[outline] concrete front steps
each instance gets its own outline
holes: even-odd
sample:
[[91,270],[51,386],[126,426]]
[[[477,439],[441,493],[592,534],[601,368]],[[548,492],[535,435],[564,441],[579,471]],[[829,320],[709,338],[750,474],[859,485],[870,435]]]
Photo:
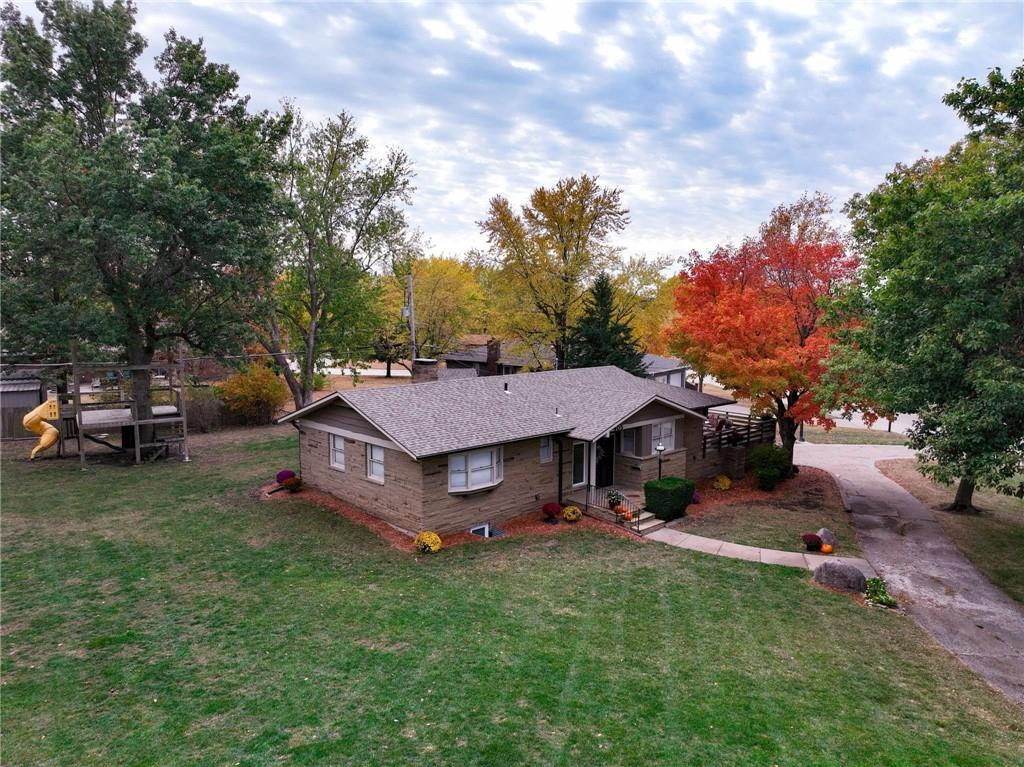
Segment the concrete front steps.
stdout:
[[651,513],[643,510],[638,516],[637,520],[639,524],[631,528],[643,535],[647,535],[666,526],[666,522],[657,518]]

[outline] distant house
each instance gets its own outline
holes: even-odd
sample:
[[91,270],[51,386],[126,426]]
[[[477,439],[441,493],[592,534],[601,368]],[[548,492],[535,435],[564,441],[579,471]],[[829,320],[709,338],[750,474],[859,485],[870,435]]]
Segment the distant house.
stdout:
[[522,345],[478,335],[464,336],[462,347],[458,350],[444,354],[445,367],[449,370],[472,369],[480,376],[493,375],[509,375],[521,372],[525,368],[535,367],[539,365],[554,365],[554,355],[547,349],[537,349],[530,357],[521,352]]
[[438,381],[409,386],[338,391],[280,419],[294,424],[300,431],[301,471],[305,481],[409,532],[433,529],[442,533],[475,528],[535,510],[549,501],[572,501],[584,506],[597,498],[596,488],[636,490],[658,474],[658,445],[665,448],[660,458],[665,475],[706,476],[720,472],[723,450],[707,452],[703,429],[709,408],[733,401],[641,378],[614,367],[603,367]]
[[688,366],[680,360],[647,353],[643,354],[643,365],[646,371],[646,378],[678,387],[685,387]]

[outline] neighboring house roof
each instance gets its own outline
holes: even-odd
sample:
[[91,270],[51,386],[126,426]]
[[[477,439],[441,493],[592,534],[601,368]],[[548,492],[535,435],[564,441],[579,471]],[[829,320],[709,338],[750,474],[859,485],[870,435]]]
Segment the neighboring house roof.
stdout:
[[692,414],[695,409],[730,404],[731,400],[637,377],[613,366],[601,367],[440,381],[407,386],[337,392],[280,419],[284,423],[338,401],[354,409],[415,458],[556,434],[567,434],[573,438],[589,441],[599,438],[651,402],[660,402]]
[[478,373],[476,367],[467,367],[463,368],[437,368],[438,380],[447,380],[473,378],[477,377]]
[[[484,347],[449,352],[444,355],[444,359],[448,361],[467,362],[485,364],[487,360],[487,349]],[[517,366],[521,367],[527,365],[527,360],[520,356],[507,354],[503,352],[498,360],[498,364],[505,365]]]
[[44,383],[36,372],[28,370],[13,370],[0,373],[0,391],[7,393],[29,391],[39,391]]
[[643,354],[643,365],[648,375],[662,374],[667,372],[671,372],[688,369],[686,363],[674,358],[670,358],[648,353]]

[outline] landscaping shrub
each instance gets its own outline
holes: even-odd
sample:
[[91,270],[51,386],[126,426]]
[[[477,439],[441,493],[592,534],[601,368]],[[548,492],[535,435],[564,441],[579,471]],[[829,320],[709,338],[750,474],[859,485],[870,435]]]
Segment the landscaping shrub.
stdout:
[[822,538],[816,533],[808,532],[801,535],[801,539],[808,551],[819,551],[822,546]]
[[542,507],[542,511],[546,519],[551,520],[555,520],[558,515],[562,513],[562,508],[560,504],[556,502],[550,502],[544,504]]
[[660,519],[668,521],[684,516],[686,508],[692,501],[695,490],[695,483],[690,480],[677,477],[666,477],[659,480],[652,480],[645,483],[644,488],[646,509]]
[[187,387],[185,394],[185,407],[189,431],[207,433],[223,426],[225,405],[212,387]]
[[417,551],[424,554],[431,553],[435,553],[441,550],[442,546],[442,540],[437,533],[430,531],[423,531],[418,534],[414,540],[414,543]]
[[220,387],[220,393],[228,409],[253,425],[266,425],[271,422],[275,413],[288,397],[288,389],[278,376],[264,364],[254,364],[225,381]]
[[568,522],[575,522],[582,518],[582,512],[578,507],[572,506],[568,506],[562,511],[563,518]]
[[865,598],[868,602],[887,607],[895,607],[897,604],[896,600],[889,594],[884,580],[877,577],[867,579]]
[[750,459],[753,470],[757,479],[758,488],[764,490],[772,490],[778,482],[790,475],[790,469],[788,457],[785,451],[781,448],[771,444],[759,444],[751,450]]

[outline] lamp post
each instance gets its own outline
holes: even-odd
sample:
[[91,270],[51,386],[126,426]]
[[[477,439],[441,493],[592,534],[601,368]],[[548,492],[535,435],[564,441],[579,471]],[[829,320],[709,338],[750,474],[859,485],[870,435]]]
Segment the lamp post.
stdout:
[[662,478],[662,460],[663,454],[666,448],[660,440],[655,447],[658,457],[658,479],[661,480]]

